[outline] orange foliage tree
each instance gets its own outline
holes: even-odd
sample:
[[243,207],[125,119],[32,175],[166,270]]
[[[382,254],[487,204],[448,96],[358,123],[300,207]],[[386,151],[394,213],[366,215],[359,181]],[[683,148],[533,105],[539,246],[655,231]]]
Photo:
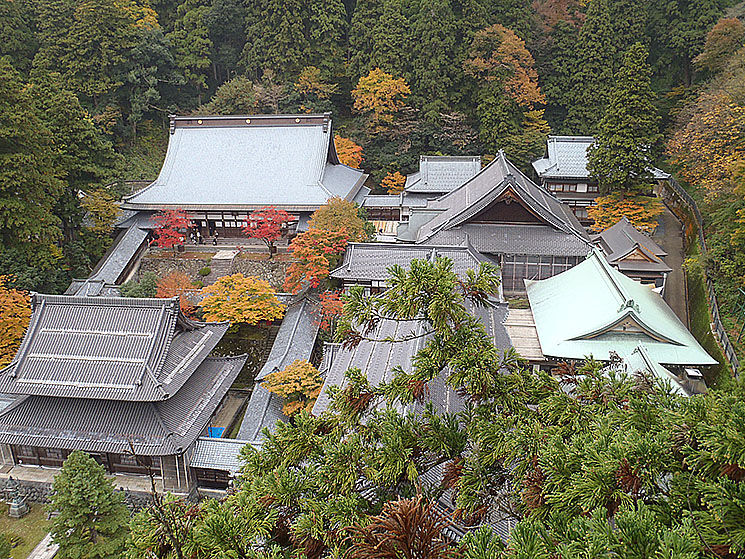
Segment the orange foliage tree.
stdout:
[[11,280],[10,276],[0,276],[0,367],[7,365],[13,358],[21,342],[31,316],[31,309],[28,293],[8,287]]
[[588,217],[595,221],[591,228],[594,232],[600,232],[612,226],[625,216],[635,227],[643,232],[651,234],[657,226],[657,219],[665,211],[662,202],[656,197],[638,196],[626,196],[617,193],[597,198],[595,205],[588,208]]
[[349,241],[349,234],[346,230],[338,231],[330,231],[316,228],[312,228],[294,239],[289,247],[294,259],[288,268],[284,288],[296,294],[306,282],[312,287],[318,287],[322,281],[328,277],[332,267],[337,264]]
[[360,209],[355,203],[338,197],[333,197],[312,214],[309,223],[309,228],[330,231],[345,231],[350,241],[355,242],[359,242],[369,240],[370,234],[368,223],[365,219],[360,216]]
[[740,161],[745,160],[745,107],[737,103],[726,93],[719,91],[710,91],[702,94],[694,105],[680,116],[685,121],[685,125],[678,129],[667,145],[667,150],[671,157],[673,163],[679,166],[681,175],[691,184],[702,187],[708,198],[734,191],[733,172]]
[[328,331],[332,331],[335,321],[342,315],[344,303],[341,297],[341,292],[337,291],[325,291],[319,295],[320,299],[320,304],[318,314],[318,321],[319,327],[323,330]]
[[385,176],[381,182],[381,187],[385,188],[389,194],[398,194],[402,192],[406,181],[406,177],[397,171],[393,173],[389,173]]
[[201,292],[204,297],[199,305],[203,311],[204,319],[208,321],[228,321],[235,323],[256,324],[263,320],[269,321],[281,318],[284,314],[285,307],[277,298],[274,291],[268,282],[253,276],[247,276],[239,273],[220,278],[213,284],[202,289]]
[[712,72],[717,72],[723,70],[732,56],[743,44],[743,40],[745,37],[745,27],[739,19],[735,18],[722,18],[709,32],[707,36],[705,46],[703,52],[694,59],[696,65]]
[[343,164],[356,169],[360,169],[363,158],[363,148],[350,139],[335,135],[335,145],[338,157],[342,164]]
[[282,231],[287,225],[296,219],[286,211],[269,206],[251,213],[248,217],[248,225],[242,228],[242,231],[247,237],[259,239],[266,245],[269,251],[269,258],[271,259],[274,252],[275,243],[282,235]]
[[372,113],[374,122],[389,123],[393,121],[393,115],[403,107],[406,98],[411,92],[409,87],[403,78],[397,78],[379,68],[375,68],[367,75],[360,78],[356,87],[352,92],[354,100],[354,108],[363,113]]
[[195,306],[193,300],[198,290],[197,290],[192,281],[187,275],[179,271],[174,271],[158,280],[156,295],[159,298],[166,298],[179,297],[181,310],[186,316],[192,316]]
[[262,385],[270,391],[284,398],[283,412],[286,416],[291,416],[303,410],[310,411],[321,391],[323,384],[319,371],[309,362],[302,360],[296,360],[284,370],[267,375]]

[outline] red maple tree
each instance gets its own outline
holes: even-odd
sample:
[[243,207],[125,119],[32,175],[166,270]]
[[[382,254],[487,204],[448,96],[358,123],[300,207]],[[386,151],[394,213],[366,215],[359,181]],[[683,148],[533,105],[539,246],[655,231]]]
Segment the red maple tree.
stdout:
[[293,261],[289,267],[284,285],[285,289],[297,293],[306,281],[313,288],[318,287],[322,281],[328,277],[332,266],[337,264],[347,245],[349,235],[346,230],[338,231],[333,231],[311,228],[294,239],[289,247],[293,255]]
[[341,297],[342,293],[339,291],[333,291],[329,290],[319,294],[320,303],[317,322],[322,330],[327,331],[331,331],[337,319],[342,315],[344,303]]
[[161,248],[172,248],[175,255],[175,247],[184,243],[186,232],[191,225],[191,220],[184,210],[177,209],[175,210],[164,210],[160,212],[153,217],[153,223],[155,226],[155,236],[152,244]]
[[269,251],[269,257],[271,258],[274,251],[274,243],[281,237],[283,227],[294,220],[294,216],[283,210],[279,210],[271,206],[265,207],[252,213],[248,216],[248,224],[242,228],[243,233],[248,237],[262,240],[266,245]]

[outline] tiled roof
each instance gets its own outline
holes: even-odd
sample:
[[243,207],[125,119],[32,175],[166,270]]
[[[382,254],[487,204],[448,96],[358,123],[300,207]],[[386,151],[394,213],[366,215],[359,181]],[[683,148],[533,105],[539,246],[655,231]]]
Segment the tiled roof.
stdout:
[[202,437],[197,440],[194,448],[194,452],[190,461],[190,466],[196,468],[212,469],[225,471],[235,474],[240,471],[242,464],[239,458],[240,451],[249,442],[245,440],[221,438],[212,438]]
[[657,293],[620,273],[609,264],[599,250],[595,250],[587,260],[562,273],[547,279],[536,281],[526,281],[527,292],[543,354],[548,357],[580,360],[590,356],[608,362],[612,351],[624,355],[634,350],[640,343],[644,343],[652,359],[661,364],[672,365],[713,365],[717,363],[702,347]]
[[262,431],[266,428],[273,433],[278,421],[286,422],[290,419],[282,413],[283,402],[282,398],[266,389],[262,384],[256,384],[253,390],[238,434],[239,439],[247,440],[260,444],[263,439]]
[[289,305],[284,316],[268,358],[266,362],[255,378],[256,381],[261,381],[269,374],[283,370],[296,360],[309,360],[314,347],[319,328],[319,320],[317,314],[317,301],[305,297]]
[[229,323],[198,323],[185,318],[180,311],[178,299],[149,299],[61,296],[35,294],[32,298],[33,312],[29,326],[18,352],[9,366],[0,371],[0,392],[11,394],[135,401],[159,401],[170,397],[185,383],[226,332]]
[[437,193],[444,194],[457,188],[474,176],[481,170],[481,156],[420,156],[419,172],[408,176],[405,186],[405,191],[413,193]]
[[[584,243],[589,250],[590,240],[584,229],[579,223],[571,210],[552,195],[536,185],[516,168],[506,157],[501,150],[492,162],[477,175],[456,190],[431,202],[423,210],[413,209],[409,227],[400,229],[408,239],[413,235],[413,223],[420,223],[416,217],[419,212],[429,215],[435,212],[433,217],[417,227],[415,235],[417,243],[427,243],[454,244],[458,242],[451,239],[445,240],[446,235],[435,238],[440,233],[461,226],[496,202],[508,190],[513,193],[537,216],[543,221],[543,237],[554,237],[554,244],[564,247],[560,252],[543,254],[563,254],[574,251]],[[503,232],[509,234],[512,228],[519,232],[522,224],[490,223],[480,230],[485,235],[489,227],[504,228]],[[473,240],[472,242],[477,249],[481,250]],[[533,228],[524,231],[535,231]]]
[[362,205],[363,207],[382,208],[399,208],[401,205],[402,197],[399,193],[398,195],[369,195],[364,198]]
[[[625,216],[615,224],[599,234],[592,236],[593,241],[599,244],[605,253],[607,261],[625,271],[632,271],[636,270],[645,271],[670,272],[671,268],[664,263],[663,258],[668,254],[649,237],[636,229],[627,218]],[[640,260],[624,259],[637,249],[651,261],[647,262]]]
[[479,224],[473,223],[442,230],[433,235],[428,242],[440,244],[458,244],[467,242],[479,252],[491,254],[521,254],[539,256],[549,255],[556,256],[586,256],[591,249],[590,245],[582,239],[575,235],[565,233],[543,225],[501,224]]
[[452,260],[454,273],[464,279],[467,270],[477,270],[481,262],[495,263],[488,258],[480,254],[470,246],[448,246],[416,245],[385,243],[350,243],[345,253],[343,263],[331,273],[331,277],[339,279],[368,280],[384,280],[389,277],[388,268],[394,265],[398,265],[408,268],[413,259],[434,261],[437,257],[444,257]]
[[[313,413],[318,415],[327,409],[330,403],[329,387],[346,385],[345,372],[351,368],[358,368],[364,372],[371,386],[376,386],[383,382],[389,382],[395,373],[395,368],[400,367],[407,371],[412,371],[412,359],[427,340],[422,336],[424,325],[421,321],[402,321],[383,319],[369,336],[371,340],[363,340],[354,348],[338,348],[325,379],[323,389],[314,406]],[[499,305],[484,307],[471,307],[471,311],[479,318],[498,349],[503,350],[512,346],[503,324],[507,313],[506,305]],[[431,401],[440,412],[457,412],[463,405],[463,399],[446,382],[447,372],[443,372],[441,377],[430,382],[427,401]],[[405,341],[376,341],[386,339],[405,339]]]
[[298,211],[316,209],[334,195],[351,200],[358,194],[366,177],[363,172],[340,164],[334,146],[330,115],[264,115],[209,117],[172,117],[168,150],[159,176],[154,183],[124,200],[124,209],[159,209],[163,208],[198,209],[216,208],[242,210],[271,205]]
[[[587,151],[594,143],[594,138],[587,136],[549,136],[547,142],[547,157],[537,160],[532,164],[540,178],[562,179],[560,178],[570,179],[589,180],[591,178],[587,169],[588,162]],[[670,175],[653,167],[652,174],[655,179],[667,179]]]
[[245,363],[246,355],[232,358],[206,358],[185,383],[171,399],[158,402],[141,402],[41,396],[30,396],[21,398],[0,413],[0,443],[97,452],[128,453],[133,445],[137,455],[164,455],[181,453],[189,447],[205,429],[216,408]]

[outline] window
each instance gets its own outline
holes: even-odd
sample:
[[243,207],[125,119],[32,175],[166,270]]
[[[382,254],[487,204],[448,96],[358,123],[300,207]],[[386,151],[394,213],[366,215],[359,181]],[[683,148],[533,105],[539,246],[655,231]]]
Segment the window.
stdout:
[[64,458],[63,451],[59,449],[50,449],[48,448],[44,450],[46,457],[52,459],[63,460]]
[[568,192],[576,192],[577,190],[577,184],[573,183],[571,183],[565,185],[565,190]]
[[598,193],[599,191],[599,185],[597,184],[589,184],[587,190],[587,192],[592,193]]

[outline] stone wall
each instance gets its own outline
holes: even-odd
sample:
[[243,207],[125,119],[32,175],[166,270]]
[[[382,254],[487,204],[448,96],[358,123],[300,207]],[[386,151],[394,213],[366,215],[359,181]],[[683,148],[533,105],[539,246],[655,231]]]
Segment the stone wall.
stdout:
[[[45,504],[49,503],[52,492],[52,487],[51,483],[40,482],[21,480],[13,480],[18,482],[18,493],[29,503],[40,503]],[[149,492],[134,491],[124,490],[125,503],[131,512],[136,512],[147,506],[152,502],[152,498]],[[198,500],[198,494],[195,487],[187,498],[189,500]],[[0,491],[4,496],[4,491],[7,480],[1,478],[0,483]]]
[[[199,270],[205,267],[211,267],[211,263],[206,259],[159,257],[146,256],[141,261],[136,277],[139,280],[144,272],[154,272],[158,277],[162,277],[174,271],[179,271],[187,275],[194,281],[203,281],[203,277],[199,275]],[[230,274],[239,273],[249,276],[256,276],[269,282],[274,289],[281,290],[285,279],[290,262],[275,260],[253,260],[245,258],[235,257],[230,267]]]

